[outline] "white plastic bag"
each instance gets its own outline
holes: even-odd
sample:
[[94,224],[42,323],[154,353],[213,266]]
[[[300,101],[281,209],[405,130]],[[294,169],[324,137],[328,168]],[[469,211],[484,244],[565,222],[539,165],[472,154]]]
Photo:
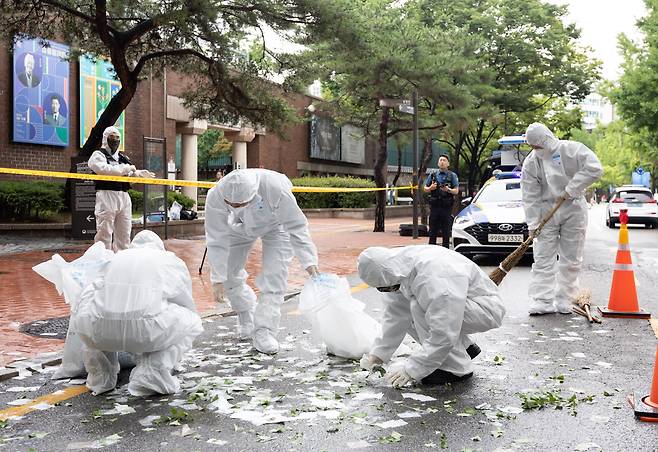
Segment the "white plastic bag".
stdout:
[[[72,310],[75,311],[83,288],[97,278],[110,260],[114,257],[114,253],[106,248],[102,242],[98,242],[93,245],[79,258],[71,262],[67,262],[58,254],[53,255],[51,260],[44,262],[33,267],[34,271],[45,279],[54,284],[59,294],[64,296],[65,302],[70,305]],[[86,373],[83,361],[83,344],[80,338],[69,327],[63,351],[62,363],[53,375],[53,379],[71,378],[84,376]]]
[[172,205],[169,209],[169,219],[172,220],[180,220],[180,213],[183,206],[176,201],[173,201]]
[[326,344],[328,352],[344,358],[359,358],[365,353],[369,352],[375,339],[380,335],[381,325],[364,311],[365,306],[362,302],[352,298],[347,280],[332,274],[322,274],[314,279],[310,279],[305,283],[300,296],[300,310],[311,323],[314,336]]

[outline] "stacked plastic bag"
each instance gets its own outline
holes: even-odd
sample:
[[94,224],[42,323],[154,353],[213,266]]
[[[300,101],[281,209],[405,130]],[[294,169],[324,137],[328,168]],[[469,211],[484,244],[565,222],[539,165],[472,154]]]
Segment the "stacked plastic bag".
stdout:
[[381,325],[364,311],[365,305],[351,296],[350,287],[346,279],[333,274],[322,274],[317,277],[306,281],[300,296],[300,310],[303,314],[312,324],[312,331],[315,338],[324,342],[327,348],[327,352],[345,358],[359,358],[365,353],[369,352],[375,339],[381,334]]
[[[67,262],[58,254],[53,255],[51,259],[33,267],[34,271],[55,286],[59,294],[64,296],[65,302],[71,306],[71,310],[76,311],[82,290],[102,273],[106,266],[113,258],[115,254],[106,248],[102,242],[97,242],[92,246],[80,257],[71,262]],[[65,342],[62,363],[53,375],[52,379],[73,378],[82,376],[86,374],[82,356],[83,344],[79,337],[69,328]]]

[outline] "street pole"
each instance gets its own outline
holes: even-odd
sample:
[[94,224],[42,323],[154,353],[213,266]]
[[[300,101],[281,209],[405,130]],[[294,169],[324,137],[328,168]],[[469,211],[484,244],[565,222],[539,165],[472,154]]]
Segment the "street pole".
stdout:
[[412,96],[413,120],[413,149],[412,164],[413,168],[412,181],[412,185],[417,188],[413,190],[412,210],[413,214],[413,239],[418,239],[419,235],[418,230],[418,199],[419,195],[418,184],[418,111],[418,92],[414,89]]

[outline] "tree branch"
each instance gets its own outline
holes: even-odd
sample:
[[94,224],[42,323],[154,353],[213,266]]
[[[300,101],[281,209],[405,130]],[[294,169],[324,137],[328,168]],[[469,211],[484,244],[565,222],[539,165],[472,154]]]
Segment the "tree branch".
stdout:
[[148,61],[152,59],[159,58],[167,56],[182,55],[187,55],[194,56],[210,64],[214,61],[213,60],[200,52],[193,49],[175,49],[169,50],[155,52],[142,56],[136,65],[132,72],[134,76],[137,76],[141,71],[143,67]]
[[82,19],[92,24],[95,22],[93,17],[83,13],[60,2],[55,0],[41,0],[41,2],[62,10],[74,16]]
[[[421,130],[435,130],[443,128],[447,125],[444,121],[440,121],[442,122],[434,126],[420,127],[418,128],[419,132]],[[388,132],[388,137],[390,137],[398,133],[402,132],[406,132],[413,131],[413,128],[398,128],[392,130]]]

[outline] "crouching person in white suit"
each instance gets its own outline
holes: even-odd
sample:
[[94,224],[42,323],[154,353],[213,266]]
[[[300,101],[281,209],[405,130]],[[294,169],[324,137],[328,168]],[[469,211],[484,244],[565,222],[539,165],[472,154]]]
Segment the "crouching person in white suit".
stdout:
[[203,331],[200,318],[196,312],[192,294],[191,277],[183,261],[170,252],[166,252],[162,241],[153,231],[142,231],[135,236],[129,248],[118,252],[108,265],[103,275],[84,289],[77,306],[72,306],[71,327],[79,336],[85,345],[84,361],[87,372],[87,385],[95,395],[115,389],[119,368],[117,352],[124,351],[136,354],[136,366],[131,373],[128,388],[131,395],[172,394],[179,390],[179,380],[171,374],[174,367],[191,347],[195,337]]

